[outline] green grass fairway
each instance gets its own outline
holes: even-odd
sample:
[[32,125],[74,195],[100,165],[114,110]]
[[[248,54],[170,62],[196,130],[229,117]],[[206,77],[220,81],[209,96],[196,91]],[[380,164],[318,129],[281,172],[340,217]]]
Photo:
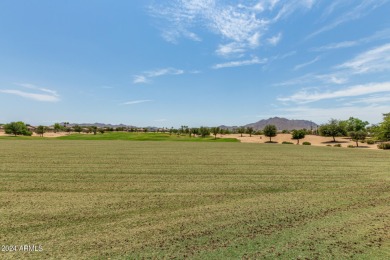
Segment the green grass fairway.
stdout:
[[107,133],[94,135],[92,134],[73,134],[65,136],[59,137],[56,139],[67,140],[120,140],[143,141],[174,141],[207,142],[239,142],[239,140],[232,138],[218,138],[216,139],[212,136],[204,138],[196,137],[190,137],[187,135],[183,135],[179,136],[175,134],[171,135],[167,133],[142,133],[120,132],[105,132]]
[[43,252],[0,252],[0,259],[48,259],[137,259],[141,258],[164,259],[335,259],[390,259],[390,153],[386,151],[288,145],[192,142],[155,142],[34,140],[0,140],[0,239],[2,245],[42,245]]

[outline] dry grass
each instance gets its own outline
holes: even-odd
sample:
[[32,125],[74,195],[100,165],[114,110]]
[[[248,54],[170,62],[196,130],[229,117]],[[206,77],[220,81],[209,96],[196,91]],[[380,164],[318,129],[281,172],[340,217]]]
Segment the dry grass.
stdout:
[[384,259],[389,258],[390,238],[390,194],[389,153],[384,151],[279,145],[227,143],[132,142],[120,141],[74,141],[44,140],[40,141],[0,140],[0,194],[1,198],[0,239],[2,245],[41,244],[44,252],[1,252],[0,258],[64,258],[68,259],[97,258],[185,258],[204,259],[208,258],[319,259],[329,258]]

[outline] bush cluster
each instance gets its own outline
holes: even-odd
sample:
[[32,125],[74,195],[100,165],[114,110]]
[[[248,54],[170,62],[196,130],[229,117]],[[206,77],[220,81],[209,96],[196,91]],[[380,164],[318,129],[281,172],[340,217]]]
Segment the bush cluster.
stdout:
[[302,145],[311,145],[311,143],[306,141],[307,142],[303,142]]
[[342,145],[340,144],[335,144],[334,147],[342,147]]
[[291,142],[284,141],[284,142],[281,143],[283,144],[294,144]]
[[367,142],[367,144],[371,144],[369,145],[375,144],[375,141],[371,139],[368,139]]
[[387,150],[390,149],[390,143],[382,143],[377,146],[380,150],[381,149]]

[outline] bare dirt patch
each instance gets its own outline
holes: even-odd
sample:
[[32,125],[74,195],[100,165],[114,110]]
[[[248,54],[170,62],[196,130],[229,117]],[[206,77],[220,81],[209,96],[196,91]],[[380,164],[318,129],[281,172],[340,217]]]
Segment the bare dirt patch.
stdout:
[[[63,132],[58,132],[56,133],[52,132],[48,132],[44,134],[44,137],[48,137],[53,138],[62,136],[69,135],[69,133]],[[0,136],[13,136],[8,134],[7,135],[4,131],[0,131]],[[34,132],[32,136],[39,136],[39,135],[35,133]]]
[[[347,147],[348,145],[352,145],[356,146],[356,142],[352,141],[347,137],[337,137],[334,143],[331,137],[325,137],[313,135],[306,135],[305,138],[299,141],[300,145],[304,142],[310,142],[314,146],[325,146],[339,144],[343,147]],[[265,143],[269,141],[269,137],[265,137],[264,135],[252,135],[250,138],[249,134],[243,134],[242,138],[240,134],[231,134],[229,135],[224,135],[219,137],[226,138],[236,138],[244,143]],[[277,142],[280,144],[283,142],[288,142],[297,143],[297,140],[293,140],[291,134],[278,134],[277,136],[272,138],[272,142]],[[359,147],[362,148],[374,149],[378,149],[376,144],[370,145],[366,143],[359,143]]]

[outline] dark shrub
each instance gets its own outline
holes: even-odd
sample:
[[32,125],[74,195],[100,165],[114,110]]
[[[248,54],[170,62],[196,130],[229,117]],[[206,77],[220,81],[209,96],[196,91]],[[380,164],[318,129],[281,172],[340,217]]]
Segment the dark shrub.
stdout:
[[386,150],[390,149],[390,143],[381,143],[383,144],[379,144],[378,147],[379,149],[383,149]]
[[311,145],[311,143],[309,142],[303,142],[302,145]]

